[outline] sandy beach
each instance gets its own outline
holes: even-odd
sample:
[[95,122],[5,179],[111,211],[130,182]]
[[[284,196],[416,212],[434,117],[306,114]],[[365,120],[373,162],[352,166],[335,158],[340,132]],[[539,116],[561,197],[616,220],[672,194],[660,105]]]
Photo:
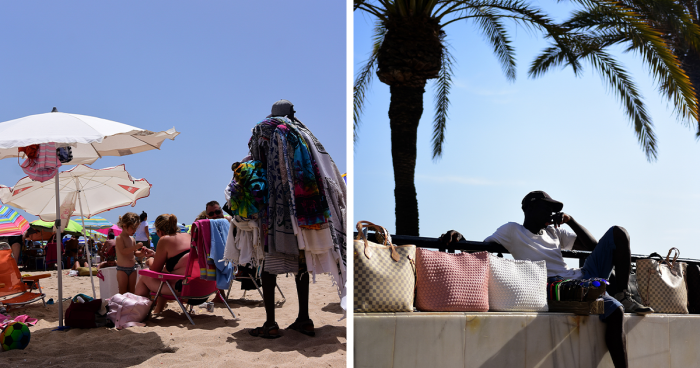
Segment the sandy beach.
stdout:
[[[0,360],[5,367],[35,367],[40,366],[63,367],[123,367],[132,366],[155,367],[223,367],[237,366],[254,367],[344,367],[346,363],[346,320],[338,321],[344,315],[336,292],[329,275],[319,275],[315,284],[311,283],[309,312],[316,328],[316,337],[309,337],[295,331],[282,331],[283,337],[271,340],[249,336],[247,329],[263,325],[265,314],[261,296],[254,291],[246,293],[246,300],[241,299],[243,292],[235,282],[228,303],[241,321],[234,321],[223,304],[215,304],[215,311],[211,313],[202,308],[195,307],[194,326],[191,325],[176,303],[170,303],[162,314],[147,321],[145,327],[134,327],[122,330],[112,328],[72,329],[63,332],[51,331],[57,327],[57,304],[43,306],[41,302],[9,311],[12,316],[25,314],[40,320],[31,330],[31,341],[27,349],[0,352]],[[276,319],[281,328],[285,328],[295,320],[298,311],[296,289],[293,277],[278,276],[278,282],[286,297],[286,302],[276,309]],[[79,293],[91,294],[90,277],[70,277],[63,271],[63,298],[70,297]],[[48,298],[58,299],[56,271],[50,271],[52,277],[42,280],[41,284]],[[96,292],[99,299],[99,279],[95,278]],[[46,272],[21,272],[25,274],[41,274]],[[64,310],[71,303],[66,300]]]

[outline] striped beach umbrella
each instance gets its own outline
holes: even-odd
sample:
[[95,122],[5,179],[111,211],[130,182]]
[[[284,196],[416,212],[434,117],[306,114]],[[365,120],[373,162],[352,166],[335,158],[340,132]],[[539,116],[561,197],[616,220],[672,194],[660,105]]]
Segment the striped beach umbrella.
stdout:
[[95,216],[90,217],[92,218],[79,218],[81,217],[74,218],[74,222],[75,221],[80,224],[84,223],[84,227],[87,229],[107,229],[112,227],[113,225],[112,223],[101,217]]
[[0,236],[14,236],[21,235],[29,228],[29,224],[27,220],[22,216],[18,214],[15,210],[8,206],[4,205],[0,205]]

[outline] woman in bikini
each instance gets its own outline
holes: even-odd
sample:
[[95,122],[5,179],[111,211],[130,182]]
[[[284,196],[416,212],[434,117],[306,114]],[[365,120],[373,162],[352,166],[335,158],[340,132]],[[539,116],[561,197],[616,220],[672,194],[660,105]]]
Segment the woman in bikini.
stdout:
[[117,277],[119,293],[123,294],[127,292],[135,293],[135,288],[137,276],[136,267],[136,256],[141,257],[148,254],[153,251],[143,247],[142,243],[136,243],[133,236],[140,222],[138,214],[128,212],[119,218],[118,226],[122,228],[122,233],[117,237],[115,246],[117,257]]
[[[155,221],[156,234],[160,237],[154,259],[149,269],[156,272],[184,275],[186,271],[190,248],[191,238],[190,234],[186,233],[180,233],[176,216],[172,214],[164,214],[157,217]],[[158,290],[160,284],[159,280],[148,277],[141,277],[136,286],[136,294],[142,296],[149,297],[150,293]],[[162,311],[165,305],[166,300],[160,297],[153,312],[157,314]],[[161,293],[167,295],[172,295],[169,288],[162,288]],[[174,282],[171,284],[177,292],[181,291],[181,286]]]

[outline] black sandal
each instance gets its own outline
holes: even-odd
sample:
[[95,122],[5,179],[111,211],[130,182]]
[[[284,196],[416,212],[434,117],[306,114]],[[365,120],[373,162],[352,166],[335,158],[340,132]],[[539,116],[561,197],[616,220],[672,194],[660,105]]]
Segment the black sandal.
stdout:
[[315,336],[315,333],[313,321],[311,319],[301,320],[298,319],[286,329],[297,331],[308,336],[313,337]]
[[[260,337],[268,339],[275,339],[281,337],[279,333],[279,325],[275,322],[269,325],[266,321],[261,328],[259,327],[249,330],[249,334],[254,337]],[[277,330],[277,332],[273,334],[270,333],[270,330]]]

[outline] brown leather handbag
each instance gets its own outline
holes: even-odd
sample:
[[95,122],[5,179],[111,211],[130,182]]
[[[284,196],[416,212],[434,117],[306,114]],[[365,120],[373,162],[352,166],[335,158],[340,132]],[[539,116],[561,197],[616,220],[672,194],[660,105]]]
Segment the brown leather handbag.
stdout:
[[[354,241],[354,293],[353,308],[354,312],[412,312],[413,308],[415,284],[415,259],[416,245],[394,246],[386,229],[367,221],[358,221],[357,226],[358,235]],[[363,231],[364,228],[375,230],[377,239],[381,244],[368,241]]]

